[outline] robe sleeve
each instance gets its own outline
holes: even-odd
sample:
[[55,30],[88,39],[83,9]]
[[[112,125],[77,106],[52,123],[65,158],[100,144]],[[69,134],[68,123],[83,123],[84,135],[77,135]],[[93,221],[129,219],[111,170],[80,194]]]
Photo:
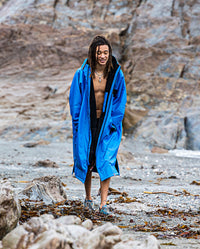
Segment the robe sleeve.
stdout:
[[[73,148],[74,166],[77,162],[78,155],[77,148],[77,140],[78,130],[79,118],[82,101],[82,97],[80,85],[80,70],[78,69],[75,74],[74,76],[71,84],[69,97],[70,111],[72,118],[73,139]],[[74,172],[74,167],[73,170]]]
[[115,84],[113,94],[113,102],[111,114],[112,120],[113,125],[116,127],[120,125],[121,125],[124,116],[126,103],[127,98],[126,91],[126,86],[124,76],[122,70],[120,70],[119,75],[119,79],[117,80],[117,84]]
[[79,79],[80,79],[80,72],[81,71],[77,70],[74,76],[71,84],[69,97],[70,111],[72,118],[73,130],[73,134],[78,128],[79,117],[81,106],[82,100],[82,96],[81,91]]

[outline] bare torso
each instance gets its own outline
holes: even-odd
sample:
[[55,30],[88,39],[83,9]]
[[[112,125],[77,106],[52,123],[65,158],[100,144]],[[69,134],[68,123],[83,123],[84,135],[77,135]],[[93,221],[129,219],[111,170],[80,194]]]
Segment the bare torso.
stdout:
[[104,96],[106,84],[106,79],[102,78],[101,81],[102,82],[99,82],[98,77],[97,77],[93,78],[93,80],[94,90],[96,102],[96,112],[97,118],[100,118],[102,111],[104,99]]

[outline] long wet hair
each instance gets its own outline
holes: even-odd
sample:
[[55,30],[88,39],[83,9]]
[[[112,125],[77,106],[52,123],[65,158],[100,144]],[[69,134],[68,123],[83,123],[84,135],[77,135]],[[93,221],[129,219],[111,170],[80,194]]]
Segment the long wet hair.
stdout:
[[105,79],[108,75],[108,74],[113,66],[112,65],[112,48],[109,42],[104,36],[99,35],[95,37],[94,38],[91,43],[89,47],[88,54],[88,62],[90,66],[91,70],[91,76],[94,77],[95,77],[95,71],[97,62],[96,59],[96,51],[97,47],[101,46],[102,45],[107,45],[109,49],[109,57],[106,66],[104,70],[104,77]]

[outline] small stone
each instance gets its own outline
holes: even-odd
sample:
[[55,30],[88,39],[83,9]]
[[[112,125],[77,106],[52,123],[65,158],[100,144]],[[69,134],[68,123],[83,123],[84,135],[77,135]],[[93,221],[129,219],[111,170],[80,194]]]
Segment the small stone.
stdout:
[[89,230],[92,230],[93,226],[93,224],[91,220],[89,219],[85,220],[82,224],[82,226]]
[[48,159],[46,160],[40,160],[33,165],[35,167],[44,167],[55,168],[59,168],[59,165],[55,162],[51,161]]

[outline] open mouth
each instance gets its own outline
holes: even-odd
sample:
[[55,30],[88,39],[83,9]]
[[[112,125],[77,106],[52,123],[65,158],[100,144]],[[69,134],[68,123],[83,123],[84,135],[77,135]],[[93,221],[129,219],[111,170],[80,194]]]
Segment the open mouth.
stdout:
[[100,63],[105,63],[107,61],[105,60],[99,60]]

